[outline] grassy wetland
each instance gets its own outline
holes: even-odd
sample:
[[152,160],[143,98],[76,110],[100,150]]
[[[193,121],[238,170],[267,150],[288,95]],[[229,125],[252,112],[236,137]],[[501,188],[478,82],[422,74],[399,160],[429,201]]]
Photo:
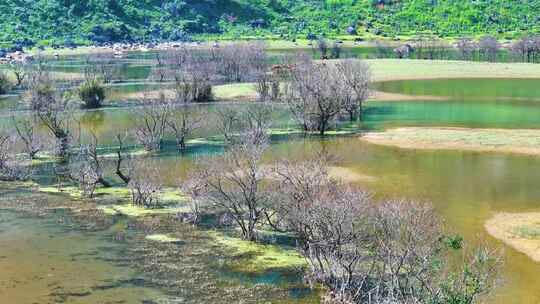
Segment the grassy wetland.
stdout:
[[[126,53],[122,59],[100,54],[73,54],[39,58],[37,63],[25,66],[26,80],[0,97],[0,169],[0,267],[0,302],[39,303],[369,303],[368,299],[446,303],[459,298],[468,298],[464,303],[537,303],[540,299],[533,286],[538,286],[539,199],[540,107],[537,87],[540,71],[535,64],[395,59],[356,59],[312,60],[312,50],[306,55],[253,43],[231,44],[215,49],[188,49]],[[414,293],[393,295],[395,281],[408,285]],[[82,91],[90,81],[97,81],[100,90],[84,95]],[[406,259],[407,269],[393,269],[399,257]],[[424,264],[409,255],[410,250],[433,263]],[[412,277],[420,277],[437,295],[431,293]],[[479,284],[468,290],[462,283]]]

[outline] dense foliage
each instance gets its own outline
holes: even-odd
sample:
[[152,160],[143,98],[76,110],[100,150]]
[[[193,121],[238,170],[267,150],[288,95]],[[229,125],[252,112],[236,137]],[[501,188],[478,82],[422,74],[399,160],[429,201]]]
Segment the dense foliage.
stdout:
[[522,32],[538,31],[540,27],[540,0],[87,0],[0,0],[0,43],[17,42],[21,44],[83,43],[134,40],[144,41],[188,39],[195,34],[224,34],[229,37],[242,36],[276,35],[285,38],[303,38],[310,35],[366,35],[366,33],[384,36],[411,35],[421,32],[428,32],[443,36],[473,35],[489,33],[498,35],[502,38],[519,36]]

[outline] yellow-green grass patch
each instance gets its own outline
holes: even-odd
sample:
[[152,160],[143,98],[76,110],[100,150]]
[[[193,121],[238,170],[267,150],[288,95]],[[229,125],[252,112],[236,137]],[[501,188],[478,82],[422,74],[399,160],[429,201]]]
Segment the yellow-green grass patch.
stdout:
[[213,87],[214,98],[218,100],[223,100],[246,101],[253,101],[257,99],[257,93],[255,89],[255,84],[251,83],[239,83],[235,84],[218,85]]
[[288,269],[297,268],[302,268],[306,266],[306,260],[294,248],[275,245],[263,244],[244,240],[235,237],[227,236],[219,232],[209,232],[211,238],[225,250],[235,260],[231,265],[234,270],[244,272],[262,272],[270,270]]
[[176,238],[175,237],[168,234],[151,234],[153,235],[148,235],[144,238],[151,241],[153,241],[163,243],[176,243],[181,241],[180,239]]
[[460,61],[438,60],[392,59],[375,59],[371,60],[365,60],[371,68],[373,81],[409,79],[425,79],[448,78],[540,78],[540,70],[536,64],[522,63],[500,63],[482,62]]

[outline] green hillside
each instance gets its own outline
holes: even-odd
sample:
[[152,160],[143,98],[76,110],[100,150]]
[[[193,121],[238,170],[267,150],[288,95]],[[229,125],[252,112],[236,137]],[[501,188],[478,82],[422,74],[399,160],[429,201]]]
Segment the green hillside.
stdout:
[[330,36],[347,35],[355,32],[359,35],[376,35],[390,37],[427,32],[442,36],[475,35],[489,33],[504,38],[516,37],[525,32],[540,32],[540,0],[182,0],[2,0],[0,4],[0,42],[10,42],[28,39],[41,44],[63,43],[67,40],[80,43],[133,40],[177,40],[205,34],[222,34],[226,37],[251,36],[272,36],[285,38],[304,37],[310,33],[316,35],[324,34]]

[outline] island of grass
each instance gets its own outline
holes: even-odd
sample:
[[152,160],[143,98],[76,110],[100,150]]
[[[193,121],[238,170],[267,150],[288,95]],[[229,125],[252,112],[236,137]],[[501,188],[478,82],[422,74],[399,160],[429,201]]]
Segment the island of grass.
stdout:
[[[148,208],[144,206],[133,205],[131,202],[131,191],[126,187],[110,187],[108,188],[97,188],[94,194],[94,198],[100,202],[106,201],[106,204],[99,204],[97,209],[101,210],[108,215],[121,215],[133,217],[138,217],[150,215],[171,214],[185,213],[190,211],[189,207],[186,203],[187,198],[180,193],[177,189],[171,188],[166,188],[161,191],[158,196],[160,204],[154,208]],[[43,193],[63,195],[67,195],[74,200],[80,200],[84,198],[80,189],[74,186],[63,186],[61,187],[39,187],[38,190]]]
[[540,155],[540,130],[528,129],[482,129],[460,128],[434,127],[405,127],[403,128],[390,129],[382,132],[371,132],[361,136],[361,140],[380,145],[393,146],[405,149],[436,150],[461,150],[485,152],[495,152],[512,153],[532,155]]
[[257,273],[273,270],[296,269],[300,269],[306,267],[306,259],[299,254],[293,247],[282,246],[278,245],[257,243],[240,239],[236,237],[226,235],[220,232],[208,232],[211,239],[223,249],[232,258],[231,267],[234,271]]
[[503,242],[516,250],[525,254],[536,262],[540,262],[540,212],[531,212],[529,213],[499,213],[495,215],[485,223],[485,228],[488,233],[495,238]]

